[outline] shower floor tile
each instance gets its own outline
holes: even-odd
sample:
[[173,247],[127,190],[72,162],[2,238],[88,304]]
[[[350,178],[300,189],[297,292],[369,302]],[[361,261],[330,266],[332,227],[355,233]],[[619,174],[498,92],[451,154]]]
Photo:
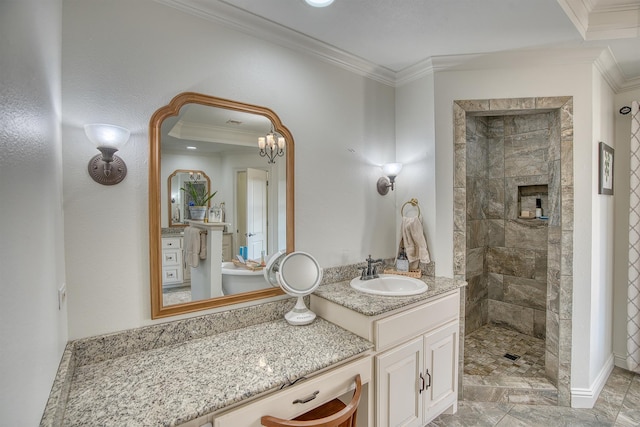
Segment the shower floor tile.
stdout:
[[[466,336],[464,346],[464,375],[492,376],[545,377],[545,344],[544,340],[519,333],[515,331],[498,326],[489,324],[481,327]],[[516,360],[511,360],[504,355],[509,354],[519,356]]]

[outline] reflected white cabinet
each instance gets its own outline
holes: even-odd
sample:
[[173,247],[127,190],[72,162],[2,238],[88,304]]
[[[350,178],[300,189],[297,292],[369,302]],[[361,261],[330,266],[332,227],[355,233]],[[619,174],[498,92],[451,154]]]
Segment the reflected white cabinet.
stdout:
[[182,237],[162,237],[162,279],[163,287],[168,286],[181,284],[183,281],[183,276]]

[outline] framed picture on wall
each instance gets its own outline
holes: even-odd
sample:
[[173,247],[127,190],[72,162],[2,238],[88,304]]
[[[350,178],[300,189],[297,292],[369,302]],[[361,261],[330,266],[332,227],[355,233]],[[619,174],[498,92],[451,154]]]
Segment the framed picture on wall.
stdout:
[[609,195],[613,195],[613,186],[614,180],[613,176],[614,166],[614,149],[603,142],[599,142],[599,194]]

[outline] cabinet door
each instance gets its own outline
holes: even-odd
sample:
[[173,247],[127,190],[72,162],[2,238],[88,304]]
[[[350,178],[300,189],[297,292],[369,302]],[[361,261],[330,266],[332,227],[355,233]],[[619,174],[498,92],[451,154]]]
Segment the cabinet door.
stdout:
[[423,374],[426,380],[426,389],[424,393],[424,424],[428,423],[439,414],[457,401],[457,378],[459,326],[457,320],[425,335],[424,340],[425,369]]
[[377,380],[376,407],[378,427],[422,426],[422,383],[420,375],[423,369],[423,338],[419,337],[377,356],[376,375]]

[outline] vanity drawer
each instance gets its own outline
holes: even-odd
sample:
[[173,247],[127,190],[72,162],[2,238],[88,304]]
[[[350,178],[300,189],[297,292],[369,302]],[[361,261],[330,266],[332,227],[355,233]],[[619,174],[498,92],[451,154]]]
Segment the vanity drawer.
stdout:
[[427,331],[435,328],[442,324],[458,319],[459,315],[459,290],[453,293],[415,308],[382,319],[375,322],[373,332],[376,349],[380,350],[405,341]]
[[162,252],[162,266],[165,267],[181,266],[182,261],[181,260],[181,255],[180,251],[176,250],[166,250]]
[[181,242],[182,238],[180,237],[164,237],[160,240],[162,240],[162,249],[179,248],[181,247]]
[[182,282],[181,271],[180,269],[176,267],[177,268],[163,268],[162,272],[163,274],[163,284],[169,284],[180,283]]
[[[261,427],[260,418],[265,415],[270,415],[286,419],[291,419],[325,403],[354,389],[354,378],[359,373],[363,385],[371,381],[372,363],[372,356],[366,357],[329,371],[295,385],[273,393],[239,408],[218,416],[214,416],[214,427]],[[316,397],[306,403],[292,403],[297,399],[305,399],[317,392]],[[364,394],[360,405],[364,407]]]

